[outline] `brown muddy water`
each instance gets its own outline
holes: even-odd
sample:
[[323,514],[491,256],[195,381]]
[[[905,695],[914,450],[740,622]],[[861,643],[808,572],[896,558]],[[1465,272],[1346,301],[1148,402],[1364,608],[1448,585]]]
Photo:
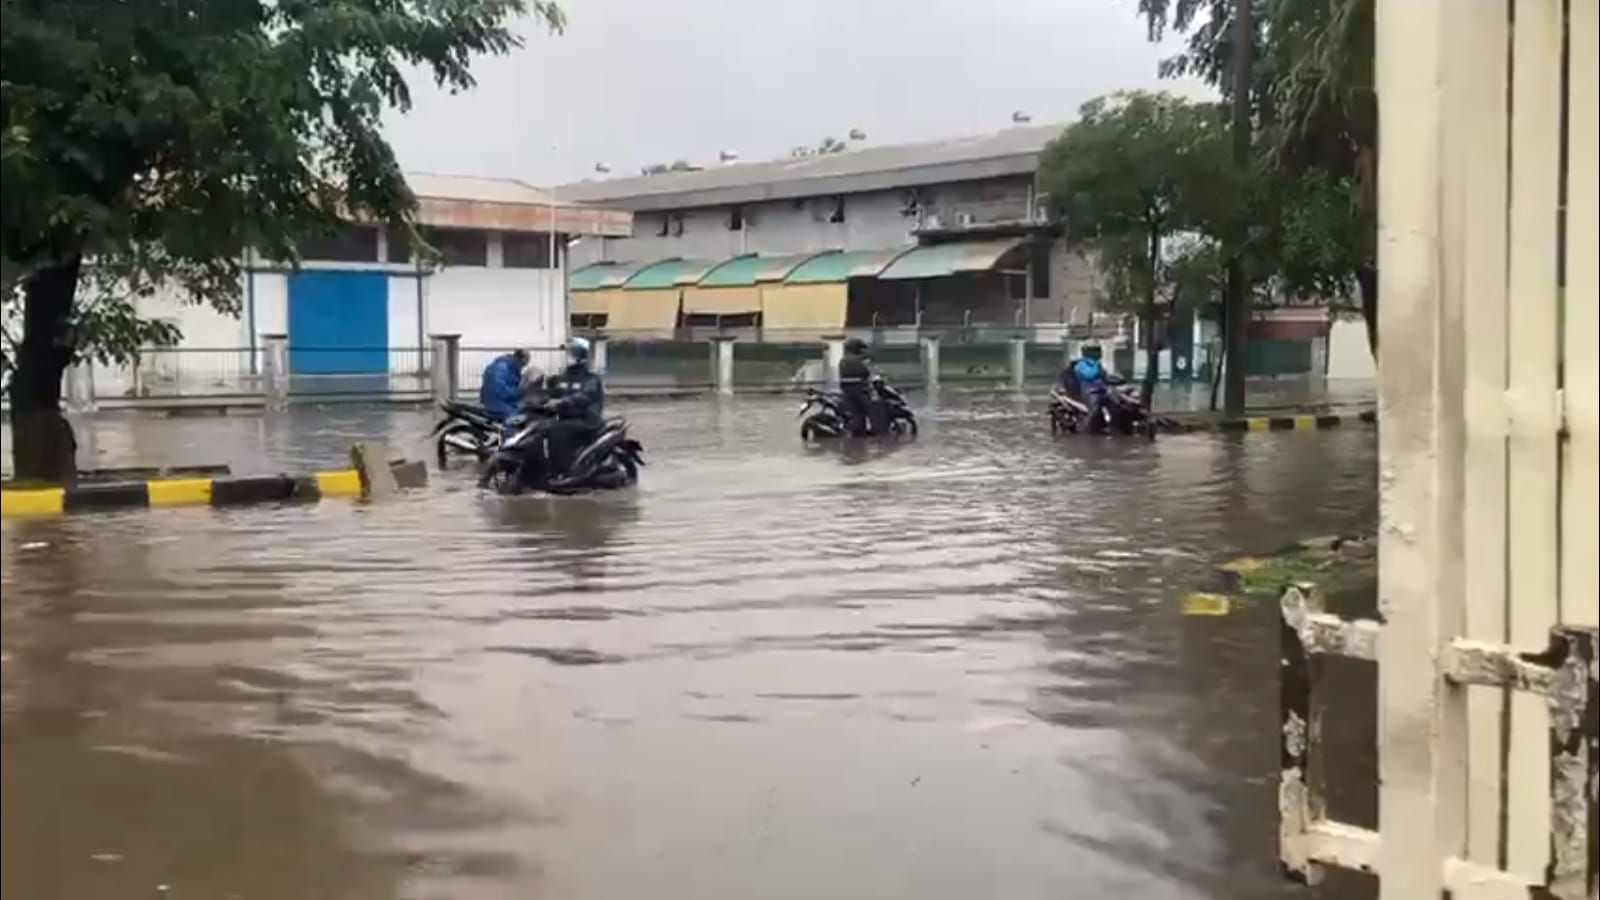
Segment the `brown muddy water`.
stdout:
[[[925,406],[922,439],[898,446],[808,451],[799,445],[789,397],[621,404],[651,463],[637,492],[564,499],[483,497],[464,473],[439,476],[425,493],[380,506],[331,501],[312,507],[171,510],[4,524],[3,534],[3,894],[9,900],[36,898],[800,898],[1259,898],[1304,896],[1275,873],[1276,633],[1271,610],[1253,605],[1224,618],[1184,618],[1178,600],[1220,558],[1319,533],[1364,529],[1375,519],[1372,431],[1167,437],[1156,443],[1050,438],[1040,408],[1007,398],[960,396]],[[339,461],[350,438],[381,436],[416,456],[429,415],[370,410],[299,412],[277,419],[96,419],[79,440],[95,464],[230,461],[237,471],[305,470]]]

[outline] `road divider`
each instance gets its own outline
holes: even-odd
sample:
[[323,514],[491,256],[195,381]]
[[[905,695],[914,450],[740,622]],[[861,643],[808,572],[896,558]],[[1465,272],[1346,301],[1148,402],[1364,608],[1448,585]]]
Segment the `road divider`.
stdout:
[[1212,430],[1224,432],[1250,432],[1304,430],[1326,430],[1363,425],[1376,425],[1376,410],[1366,410],[1357,413],[1339,414],[1269,416],[1254,416],[1221,420],[1199,426],[1199,430]]
[[388,495],[398,488],[426,487],[426,469],[418,462],[392,461],[377,479],[363,469],[367,460],[385,458],[379,445],[361,445],[365,452],[353,452],[351,468],[316,472],[306,475],[269,475],[167,478],[86,482],[71,486],[5,487],[0,490],[0,516],[8,519],[118,510],[187,506],[234,507],[265,504],[310,503],[329,497],[372,498],[374,482],[386,487],[376,494]]

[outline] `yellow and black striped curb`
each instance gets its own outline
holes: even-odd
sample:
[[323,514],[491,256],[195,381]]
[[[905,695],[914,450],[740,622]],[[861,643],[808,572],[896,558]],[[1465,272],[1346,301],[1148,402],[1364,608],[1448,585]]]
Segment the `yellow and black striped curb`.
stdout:
[[1362,425],[1375,425],[1377,421],[1376,410],[1367,410],[1358,413],[1348,414],[1297,415],[1283,416],[1256,416],[1208,422],[1183,423],[1185,428],[1192,431],[1213,431],[1230,433],[1303,430],[1329,430]]
[[145,480],[85,484],[72,487],[8,488],[0,492],[0,516],[6,518],[155,507],[190,506],[225,507],[284,502],[314,502],[324,497],[358,497],[363,495],[362,478],[356,469],[317,472],[306,476],[273,475]]

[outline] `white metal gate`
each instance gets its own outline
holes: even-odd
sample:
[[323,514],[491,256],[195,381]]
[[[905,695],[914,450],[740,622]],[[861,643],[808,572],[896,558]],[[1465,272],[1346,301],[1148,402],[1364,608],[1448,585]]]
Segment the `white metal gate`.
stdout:
[[[1375,871],[1385,900],[1504,898],[1596,896],[1596,628],[1600,578],[1597,410],[1600,406],[1600,214],[1600,102],[1597,0],[1377,0],[1377,81],[1380,111],[1380,621],[1345,621],[1323,613],[1314,592],[1292,588],[1283,600],[1283,757],[1281,854],[1288,873],[1311,881],[1327,865]],[[1372,832],[1325,819],[1320,791],[1315,692],[1321,657],[1332,653],[1379,661],[1380,831]]]

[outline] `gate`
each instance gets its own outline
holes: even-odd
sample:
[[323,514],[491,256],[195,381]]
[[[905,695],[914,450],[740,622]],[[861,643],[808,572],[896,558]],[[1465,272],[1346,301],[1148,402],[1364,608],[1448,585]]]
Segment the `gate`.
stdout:
[[[1380,621],[1346,621],[1325,613],[1314,589],[1290,588],[1282,599],[1282,760],[1280,853],[1287,874],[1311,882],[1328,865],[1377,873],[1384,900],[1527,898],[1596,897],[1596,627],[1600,580],[1597,409],[1600,405],[1599,136],[1597,132],[1600,0],[1376,0],[1380,162]],[[1368,658],[1379,663],[1380,828],[1376,833],[1324,817],[1316,692],[1323,656]]]

